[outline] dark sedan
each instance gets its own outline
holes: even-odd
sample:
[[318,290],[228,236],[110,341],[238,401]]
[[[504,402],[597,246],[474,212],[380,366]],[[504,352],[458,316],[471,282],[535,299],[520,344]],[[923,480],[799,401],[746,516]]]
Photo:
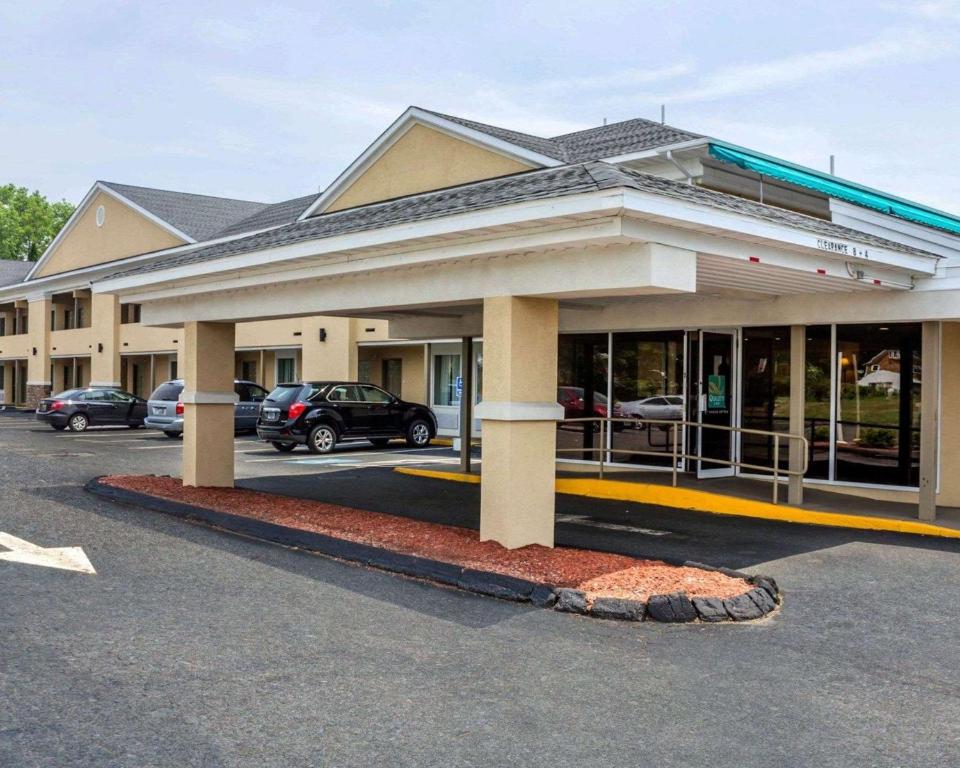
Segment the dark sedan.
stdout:
[[85,388],[68,390],[41,401],[36,412],[37,420],[50,424],[54,430],[61,431],[68,428],[74,432],[82,432],[92,426],[126,426],[130,428],[137,428],[143,425],[147,410],[146,401],[120,389],[89,387]]
[[311,382],[303,384],[283,384],[273,390],[262,405],[257,425],[258,436],[283,452],[292,451],[298,444],[305,444],[312,453],[331,453],[338,442],[350,440],[367,440],[377,447],[385,446],[390,439],[403,438],[412,447],[426,447],[436,435],[438,422],[428,406],[404,401],[376,386],[355,382]]

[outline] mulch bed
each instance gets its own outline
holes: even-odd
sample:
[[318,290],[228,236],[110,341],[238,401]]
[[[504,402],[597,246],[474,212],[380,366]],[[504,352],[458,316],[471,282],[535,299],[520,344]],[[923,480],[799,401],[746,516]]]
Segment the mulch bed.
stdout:
[[602,597],[646,601],[649,596],[681,592],[692,598],[732,598],[749,592],[753,586],[743,579],[719,572],[588,550],[532,545],[510,551],[493,541],[481,542],[477,531],[303,499],[238,489],[184,487],[177,478],[149,476],[111,476],[100,479],[106,485],[160,498],[320,534],[473,569],[497,573],[538,583],[581,590],[590,602]]

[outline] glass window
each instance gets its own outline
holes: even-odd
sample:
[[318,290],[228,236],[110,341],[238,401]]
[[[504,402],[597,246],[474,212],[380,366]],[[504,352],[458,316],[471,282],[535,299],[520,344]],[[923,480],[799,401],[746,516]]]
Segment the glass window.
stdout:
[[885,325],[838,325],[836,355],[836,437],[835,479],[839,481],[916,486],[919,480],[920,392],[921,360],[921,326],[917,324]]
[[360,402],[362,401],[357,391],[357,387],[352,385],[337,385],[331,389],[328,394],[327,399],[332,402]]
[[102,390],[93,390],[91,391],[87,391],[78,398],[85,401],[109,401],[110,399],[107,392]]
[[275,388],[267,397],[268,401],[279,405],[284,408],[297,400],[304,388],[299,385],[287,385]]
[[[564,419],[604,418],[609,415],[607,392],[609,359],[608,334],[561,334],[558,340],[558,382],[557,401],[564,409]],[[594,421],[558,422],[557,440],[558,458],[595,461],[600,460],[599,447],[599,423]]]
[[183,383],[178,381],[162,383],[152,394],[150,397],[151,400],[162,401],[170,401],[174,402],[178,401],[184,388]]
[[652,421],[621,424],[615,427],[611,437],[611,460],[616,462],[662,466],[670,466],[673,443],[673,426],[664,422],[683,420],[683,347],[684,335],[682,331],[668,331],[645,333],[613,333],[613,415]]
[[277,379],[277,383],[292,383],[296,381],[295,362],[295,357],[278,357],[276,361]]
[[[742,354],[742,408],[741,423],[744,428],[789,433],[790,375],[790,327],[750,327],[743,330]],[[741,437],[741,454],[743,462],[763,467],[772,467],[774,458],[774,441],[772,437],[743,433]],[[789,468],[789,449],[787,440],[780,443],[779,466],[785,469]]]
[[460,355],[456,354],[449,355],[434,355],[434,391],[433,396],[435,406],[460,406],[460,393],[457,385],[460,377]]
[[386,392],[376,387],[368,385],[362,385],[356,388],[359,389],[364,402],[380,404],[392,403],[393,397]]
[[831,327],[827,325],[807,326],[806,333],[805,401],[804,411],[805,435],[809,443],[810,456],[806,478],[827,479],[829,475],[830,436],[831,370]]

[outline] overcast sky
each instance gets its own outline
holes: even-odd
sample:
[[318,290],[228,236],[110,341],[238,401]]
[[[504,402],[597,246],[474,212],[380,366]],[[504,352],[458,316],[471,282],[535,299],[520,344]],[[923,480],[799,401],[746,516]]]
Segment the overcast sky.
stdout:
[[642,2],[526,2],[440,1],[322,2],[53,2],[0,2],[0,184],[10,181],[77,202],[96,179],[272,202],[305,194],[326,185],[411,103],[541,135],[551,135],[637,116],[659,119],[660,103],[667,103],[667,122],[824,170],[835,153],[838,175],[960,214],[960,178],[954,164],[960,153],[960,0],[920,2]]

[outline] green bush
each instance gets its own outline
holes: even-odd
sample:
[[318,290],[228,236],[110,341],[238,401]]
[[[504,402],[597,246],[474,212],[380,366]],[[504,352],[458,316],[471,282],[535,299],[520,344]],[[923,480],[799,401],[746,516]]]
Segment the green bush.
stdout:
[[861,446],[877,448],[890,448],[895,446],[897,437],[897,433],[891,429],[869,428],[865,428],[860,431],[860,436],[858,441]]

